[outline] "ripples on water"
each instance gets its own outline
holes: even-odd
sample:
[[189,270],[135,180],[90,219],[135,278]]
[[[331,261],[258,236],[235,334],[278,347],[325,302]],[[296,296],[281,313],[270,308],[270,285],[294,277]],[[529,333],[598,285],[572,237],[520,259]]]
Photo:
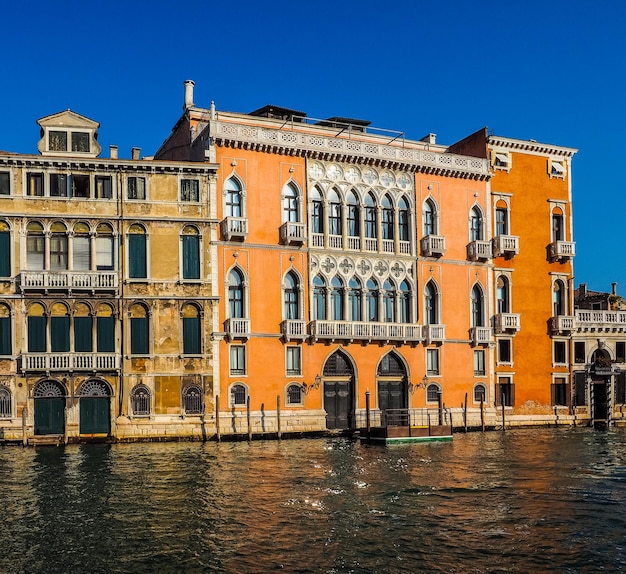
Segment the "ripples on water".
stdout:
[[454,442],[384,447],[363,445],[343,439],[240,443],[168,443],[22,448],[0,447],[1,518],[0,523],[0,573],[85,573],[316,572],[465,573],[544,572],[620,572],[626,570],[626,431],[563,430],[522,430],[499,433],[455,435]]

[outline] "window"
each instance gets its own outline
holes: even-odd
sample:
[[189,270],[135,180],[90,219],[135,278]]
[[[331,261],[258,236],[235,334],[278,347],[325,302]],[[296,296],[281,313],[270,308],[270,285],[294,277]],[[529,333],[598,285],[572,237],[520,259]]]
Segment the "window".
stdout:
[[236,384],[231,387],[230,392],[230,406],[245,406],[247,403],[247,390],[245,386],[241,384]]
[[436,235],[437,231],[436,212],[436,208],[434,202],[429,198],[424,202],[423,215],[423,235],[426,236],[432,235]]
[[51,225],[50,231],[51,231],[49,242],[50,246],[50,270],[68,270],[68,238],[67,229],[63,223],[59,222],[56,222]]
[[347,226],[347,235],[353,237],[358,237],[360,234],[360,209],[357,195],[352,191],[348,194],[346,212]]
[[300,319],[299,304],[299,297],[298,280],[293,272],[288,272],[285,277],[284,290],[284,318],[288,320],[295,320]]
[[128,252],[129,278],[134,279],[140,279],[147,278],[147,238],[145,230],[140,224],[134,224],[130,226],[128,233]]
[[11,239],[9,226],[5,221],[0,221],[0,277],[11,277]]
[[496,230],[496,236],[508,235],[508,215],[506,207],[497,207],[495,212],[496,220]]
[[90,140],[88,132],[72,132],[71,135],[72,152],[90,152]]
[[568,396],[567,379],[564,377],[556,377],[552,386],[551,393],[552,397],[552,405],[559,406],[567,406],[569,403]]
[[130,328],[131,346],[130,353],[133,355],[145,355],[149,354],[149,319],[147,309],[142,305],[132,305],[130,313]]
[[127,199],[146,200],[146,183],[144,177],[133,176],[129,176],[127,180]]
[[201,316],[199,310],[195,305],[188,304],[183,306],[182,311],[183,352],[184,355],[197,355],[201,354]]
[[586,373],[583,371],[574,372],[574,406],[582,406],[587,405],[587,390]]
[[71,175],[70,181],[71,197],[80,198],[91,198],[90,183],[90,179],[89,175]]
[[561,161],[549,160],[550,170],[549,172],[551,177],[565,178],[566,172],[565,164]]
[[395,291],[394,287],[389,280],[386,280],[383,285],[383,321],[388,322],[395,322]]
[[498,383],[496,386],[496,406],[514,406],[515,400],[514,386],[511,382],[510,377],[498,377]]
[[399,313],[398,320],[401,323],[409,323],[412,321],[411,316],[411,291],[407,281],[401,281],[398,293],[398,309]]
[[96,270],[114,270],[114,253],[113,230],[109,224],[105,223],[100,223],[96,229]]
[[476,205],[470,211],[470,242],[474,241],[478,241],[483,239],[483,233],[482,214],[480,210]]
[[326,320],[326,287],[324,279],[320,275],[316,275],[313,280],[313,320]]
[[552,238],[553,242],[562,241],[565,239],[564,224],[563,214],[559,208],[555,208],[552,214]]
[[112,199],[112,176],[96,176],[95,179],[96,199]]
[[559,364],[567,364],[566,341],[553,341],[553,359],[554,363]]
[[246,374],[246,347],[243,345],[230,345],[230,376],[240,376]]
[[371,193],[368,193],[365,198],[364,219],[365,232],[364,234],[366,238],[377,238],[377,212],[376,203],[374,197]]
[[228,285],[229,318],[245,318],[244,307],[244,283],[242,273],[237,269],[232,269],[229,274]]
[[554,316],[561,316],[566,314],[566,303],[565,290],[564,283],[560,280],[555,280],[553,287],[553,306]]
[[361,285],[357,278],[352,277],[349,281],[348,286],[348,300],[347,319],[351,321],[362,321],[361,308]]
[[44,270],[45,252],[45,240],[43,226],[38,222],[29,222],[27,225],[27,270]]
[[479,383],[474,386],[473,399],[475,403],[485,403],[487,395],[486,387],[483,383]]
[[186,202],[198,202],[200,198],[199,191],[199,180],[195,179],[182,179],[180,183],[180,195],[181,201]]
[[382,231],[382,239],[393,240],[394,238],[394,212],[391,200],[388,195],[385,195],[382,200],[382,211],[381,215]]
[[430,383],[427,388],[426,397],[427,402],[438,402],[441,394],[441,389],[439,385],[434,383]]
[[45,315],[45,311],[42,305],[38,303],[34,303],[28,308],[27,327],[27,340],[28,352],[33,353],[43,353],[47,351],[47,320]]
[[366,320],[369,322],[375,322],[379,321],[378,297],[379,297],[378,287],[374,280],[369,279],[366,284]]
[[509,284],[508,279],[504,276],[499,276],[496,283],[496,309],[498,314],[504,313],[508,313],[510,308],[509,301]]
[[427,349],[427,375],[432,376],[440,374],[439,353],[439,349]]
[[486,374],[485,369],[485,350],[474,350],[474,376],[483,376]]
[[204,413],[202,397],[203,399],[202,392],[199,386],[195,385],[189,385],[184,387],[182,395],[183,399],[183,405],[184,413],[188,415],[198,415]]
[[27,196],[35,196],[42,197],[44,194],[43,173],[27,173]]
[[617,343],[616,341],[616,362],[621,363],[622,363],[626,362],[626,342],[622,341],[618,341]]
[[425,316],[426,324],[434,325],[439,323],[438,298],[438,294],[435,286],[431,280],[425,287]]
[[[574,357],[575,363],[586,363],[586,350],[584,341],[578,341],[574,343]],[[622,359],[625,355],[621,355]]]
[[303,389],[302,385],[297,383],[291,383],[287,388],[287,405],[302,405],[304,396]]
[[498,363],[512,363],[511,344],[511,339],[498,339],[498,357],[497,359]]
[[50,316],[50,348],[51,352],[70,352],[70,319],[67,307],[61,303],[57,303],[52,306]]
[[131,404],[132,414],[135,416],[149,416],[151,411],[150,406],[150,390],[144,385],[136,385],[131,392]]
[[74,351],[77,352],[89,353],[93,352],[93,319],[90,313],[89,307],[83,303],[76,303],[74,311],[73,323],[74,341]]
[[10,173],[8,172],[0,171],[0,195],[10,195]]
[[50,174],[50,186],[49,193],[51,197],[68,197],[68,176],[64,174]]
[[483,292],[479,285],[475,285],[472,290],[471,295],[471,323],[473,327],[484,327],[484,307]]
[[98,307],[96,314],[96,346],[97,352],[104,353],[112,353],[116,351],[115,338],[115,319],[113,310],[109,305],[103,304]]
[[313,233],[321,234],[324,233],[324,205],[322,196],[318,188],[314,188],[311,193],[311,227]]
[[290,183],[283,188],[283,222],[300,222],[299,211],[299,203],[298,198],[299,196],[298,191],[294,184]]
[[494,160],[494,167],[497,169],[503,169],[508,170],[511,166],[511,158],[508,153],[500,152],[496,152]]
[[0,303],[0,356],[8,356],[12,355],[11,321],[11,317],[10,308],[6,305]]
[[63,131],[58,131],[50,130],[48,133],[48,145],[49,151],[62,152],[67,151],[67,132]]
[[336,321],[344,320],[343,295],[343,285],[339,277],[335,276],[331,281],[330,302],[330,312],[331,314],[330,319]]
[[0,418],[10,418],[12,415],[12,407],[11,394],[9,390],[4,386],[0,386]]
[[200,279],[200,236],[198,231],[195,227],[187,226],[182,230],[182,278],[188,280],[196,280]]
[[332,189],[329,194],[329,205],[328,220],[329,234],[334,235],[342,235],[342,209],[339,196],[336,190]]
[[286,372],[287,376],[300,376],[302,373],[302,369],[301,360],[302,356],[301,351],[302,351],[301,347],[297,346],[286,346]]
[[72,241],[73,257],[72,266],[73,264],[73,270],[91,270],[91,243],[90,228],[85,222],[79,222],[74,227],[73,231],[74,233]]
[[225,217],[243,217],[242,192],[242,188],[239,182],[233,176],[226,181],[224,186],[226,195],[225,212]]

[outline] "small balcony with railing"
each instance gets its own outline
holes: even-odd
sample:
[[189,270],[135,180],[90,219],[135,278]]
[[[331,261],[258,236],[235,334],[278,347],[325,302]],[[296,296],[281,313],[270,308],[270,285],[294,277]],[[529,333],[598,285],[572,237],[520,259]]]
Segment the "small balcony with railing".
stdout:
[[437,324],[425,324],[423,327],[423,339],[426,344],[442,344],[445,340],[445,325]]
[[578,332],[607,332],[622,333],[626,332],[626,311],[600,310],[575,310],[575,327]]
[[470,338],[472,346],[476,346],[480,345],[485,346],[492,342],[492,337],[491,328],[485,327],[475,326],[470,329]]
[[445,237],[433,235],[429,235],[422,238],[421,243],[421,247],[422,255],[428,257],[440,257],[444,255],[446,247],[445,244]]
[[227,318],[224,325],[225,336],[227,340],[242,339],[248,339],[250,335],[250,318]]
[[566,315],[558,315],[550,318],[550,329],[552,334],[565,334],[574,331],[575,327],[575,317]]
[[244,217],[227,216],[221,223],[221,233],[224,240],[231,241],[244,241],[248,234],[248,219]]
[[337,340],[343,341],[380,342],[398,342],[412,344],[418,344],[422,339],[422,326],[414,324],[369,322],[315,320],[310,325],[311,336],[313,341],[321,340],[331,342]]
[[306,225],[304,223],[296,222],[284,222],[280,228],[280,239],[282,244],[287,245],[301,245],[306,243],[307,235]]
[[23,353],[21,356],[21,368],[22,372],[49,372],[60,371],[64,372],[81,371],[97,372],[110,371],[118,371],[120,368],[120,355],[115,353],[98,353],[53,352],[49,353]]
[[554,261],[565,261],[573,259],[575,255],[575,242],[561,241],[556,241],[551,243],[549,247],[549,251],[550,259]]
[[306,321],[302,320],[288,319],[290,320],[284,320],[281,325],[281,330],[285,341],[301,341],[306,339],[308,335]]
[[474,261],[485,261],[491,258],[492,256],[491,242],[479,240],[471,241],[467,246],[467,255],[469,260]]
[[519,331],[521,326],[520,321],[520,314],[514,313],[499,313],[495,315],[494,322],[494,326],[496,334],[514,334]]
[[93,293],[98,292],[115,292],[118,288],[119,280],[117,271],[71,271],[57,270],[53,271],[45,270],[21,271],[19,278],[19,286],[22,291],[88,291]]
[[519,236],[499,235],[492,239],[492,252],[494,257],[501,257],[510,258],[519,254]]

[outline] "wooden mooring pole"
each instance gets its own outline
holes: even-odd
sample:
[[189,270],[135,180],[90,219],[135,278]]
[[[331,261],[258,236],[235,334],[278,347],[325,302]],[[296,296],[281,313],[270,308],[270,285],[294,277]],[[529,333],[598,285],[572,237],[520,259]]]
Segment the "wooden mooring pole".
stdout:
[[502,419],[502,430],[504,433],[505,429],[505,395],[504,390],[502,390],[501,395],[501,399]]
[[277,395],[276,399],[277,405],[277,437],[279,440],[282,438],[281,425],[281,406],[280,395]]
[[251,417],[250,402],[250,398],[249,396],[247,397],[246,406],[247,423],[248,433],[248,441],[252,441],[252,436]]
[[481,426],[481,432],[485,432],[484,408],[484,398],[481,394],[480,404],[480,408]]
[[216,437],[218,442],[220,442],[221,438],[220,425],[220,399],[219,395],[216,395],[215,400],[215,409],[216,431]]
[[[370,415],[370,395],[369,388],[366,392],[365,396],[366,402],[366,437],[369,442],[370,439],[370,430],[371,426]],[[409,422],[409,426],[410,428],[410,424]]]
[[463,415],[465,416],[463,417],[464,423],[464,432],[467,433],[467,411],[468,395],[469,394],[465,393],[464,406]]

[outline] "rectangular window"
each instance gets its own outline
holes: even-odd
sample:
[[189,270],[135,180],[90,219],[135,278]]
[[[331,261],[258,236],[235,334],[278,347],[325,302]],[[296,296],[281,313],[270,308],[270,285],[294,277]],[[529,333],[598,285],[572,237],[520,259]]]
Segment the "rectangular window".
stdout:
[[106,237],[96,237],[96,268],[99,270],[111,270],[114,268],[113,263],[113,237]]
[[574,395],[575,401],[574,406],[583,406],[587,405],[587,390],[586,373],[579,371],[574,373]]
[[45,246],[45,238],[41,235],[27,235],[27,270],[44,270]]
[[115,352],[115,318],[113,317],[102,316],[96,318],[97,352],[106,353],[110,353]]
[[554,379],[551,391],[552,397],[552,405],[557,406],[567,406],[569,403],[568,390],[566,381],[566,377],[558,377]]
[[[0,231],[0,277],[11,277],[11,248],[10,235],[9,231]],[[0,224],[0,230],[2,224]]]
[[81,235],[75,235],[72,240],[73,254],[73,270],[91,270],[91,244],[90,237]]
[[566,342],[564,341],[553,341],[553,359],[555,364],[567,364]]
[[79,152],[90,152],[90,140],[88,132],[72,132],[71,137],[72,151]]
[[145,186],[145,178],[133,176],[128,178],[127,183],[127,195],[128,199],[135,199],[144,200],[146,199]]
[[149,342],[148,317],[133,317],[130,319],[131,341],[131,354],[138,355],[145,355],[149,354]]
[[515,400],[515,389],[509,377],[498,377],[498,383],[496,386],[496,406],[514,406]]
[[616,341],[616,362],[618,363],[622,363],[626,362],[626,342],[622,341],[618,341],[617,343]]
[[91,353],[93,350],[93,341],[92,318],[90,317],[79,316],[74,318],[74,352],[86,352]]
[[42,197],[44,194],[43,173],[29,173],[27,176],[27,196],[35,196]]
[[485,350],[474,350],[474,376],[485,376]]
[[129,252],[129,278],[147,278],[146,252],[146,236],[141,234],[131,234],[128,236]]
[[199,245],[199,235],[183,235],[182,240],[183,273],[183,279],[200,279]]
[[440,375],[439,353],[439,349],[427,349],[427,375]]
[[286,372],[287,376],[299,376],[302,374],[301,357],[301,347],[293,346],[287,346],[286,349]]
[[201,348],[200,333],[201,331],[200,316],[194,317],[183,317],[183,353],[186,355],[197,355],[201,354]]
[[0,172],[0,195],[10,195],[10,172]]
[[576,363],[586,363],[586,358],[585,341],[574,342],[574,354]]
[[108,199],[112,198],[112,180],[111,176],[96,176],[95,180],[96,194],[96,198],[103,199]]
[[43,316],[28,316],[28,351],[32,353],[47,352],[46,318]]
[[48,134],[49,137],[48,141],[48,145],[49,151],[63,152],[67,151],[67,132],[63,131],[59,131],[51,130]]
[[87,175],[73,175],[71,178],[71,196],[77,198],[91,198],[90,187],[90,177]]
[[511,343],[511,339],[498,339],[498,363],[512,363]]
[[50,270],[68,270],[68,237],[64,234],[52,234],[50,238]]
[[615,404],[622,404],[626,403],[626,373],[622,371],[616,376],[615,385]]
[[188,202],[199,202],[199,180],[195,179],[181,179],[181,201]]
[[64,174],[50,174],[50,188],[49,193],[51,197],[68,197],[68,176]]
[[69,316],[53,316],[50,320],[51,348],[51,352],[69,352],[70,348],[70,343],[69,339],[70,327]]
[[244,345],[230,345],[230,375],[235,376],[246,375],[246,349]]
[[6,317],[0,317],[0,355],[12,355],[11,325],[11,320],[10,315]]

